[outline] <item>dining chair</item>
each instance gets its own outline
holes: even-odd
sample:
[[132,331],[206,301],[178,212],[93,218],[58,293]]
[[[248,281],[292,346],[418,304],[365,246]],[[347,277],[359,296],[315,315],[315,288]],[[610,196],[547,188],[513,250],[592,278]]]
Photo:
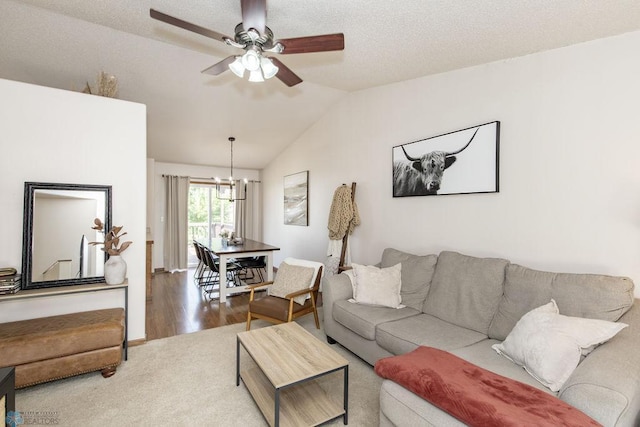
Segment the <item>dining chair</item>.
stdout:
[[[250,291],[246,330],[250,330],[252,318],[261,319],[276,324],[290,322],[299,317],[310,313],[314,314],[316,329],[320,328],[316,304],[322,276],[323,267],[322,263],[292,258],[286,258],[280,266],[273,281],[265,282],[247,286]],[[256,298],[255,292],[264,288],[270,291],[264,296]]]
[[205,272],[207,267],[203,255],[203,250],[201,244],[195,240],[193,240],[193,246],[198,260],[198,264],[194,272],[194,282],[196,285],[201,286],[201,283],[204,277]]
[[266,270],[267,265],[266,262],[266,256],[254,256],[256,257],[243,258],[239,258],[236,262],[244,269],[240,272],[243,276],[242,279],[254,279],[256,274],[257,274],[259,282],[264,282],[263,270]]
[[[204,258],[209,272],[203,283],[204,284],[203,289],[209,296],[218,289],[219,291],[220,281],[220,273],[219,269],[220,265],[220,259],[209,249],[203,245]],[[226,267],[226,272],[227,280],[230,280],[235,287],[239,282],[237,275],[238,272],[242,267],[233,261],[228,261]]]

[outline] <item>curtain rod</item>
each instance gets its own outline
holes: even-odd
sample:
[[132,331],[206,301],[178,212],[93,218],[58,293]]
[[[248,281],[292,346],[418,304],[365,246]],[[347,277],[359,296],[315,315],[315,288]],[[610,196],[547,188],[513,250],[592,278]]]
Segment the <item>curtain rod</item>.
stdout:
[[[216,178],[210,177],[201,177],[183,176],[179,176],[183,178],[188,178],[192,180],[205,180],[216,181]],[[248,182],[258,183],[262,183],[261,182],[260,180],[248,180]],[[170,176],[174,176],[176,175],[171,175],[163,174],[160,176],[165,177]],[[219,180],[224,181],[228,181],[228,179],[222,179],[222,178]]]

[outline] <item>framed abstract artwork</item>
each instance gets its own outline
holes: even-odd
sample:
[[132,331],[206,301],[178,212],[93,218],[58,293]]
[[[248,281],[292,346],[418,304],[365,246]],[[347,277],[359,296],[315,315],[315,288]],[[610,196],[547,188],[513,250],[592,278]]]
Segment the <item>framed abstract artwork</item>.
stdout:
[[493,193],[499,191],[499,145],[500,121],[495,121],[396,146],[392,150],[393,172],[393,197],[422,196],[481,193]]
[[308,226],[308,170],[290,175],[284,176],[284,224],[289,225],[293,225]]

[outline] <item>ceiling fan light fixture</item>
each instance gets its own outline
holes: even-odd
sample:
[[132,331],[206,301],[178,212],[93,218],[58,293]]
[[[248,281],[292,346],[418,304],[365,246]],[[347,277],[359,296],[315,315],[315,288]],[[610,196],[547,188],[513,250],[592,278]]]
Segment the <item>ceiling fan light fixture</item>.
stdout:
[[235,61],[234,61],[228,65],[229,69],[237,76],[241,78],[243,78],[245,70],[245,68],[242,62],[241,56],[236,56],[236,57]]
[[267,0],[241,0],[242,21],[235,26],[234,37],[230,37],[220,33],[163,13],[154,9],[150,9],[151,18],[158,20],[224,43],[235,48],[242,49],[246,52],[239,56],[229,56],[203,71],[204,73],[217,76],[228,68],[242,79],[246,70],[250,71],[250,81],[258,82],[275,76],[285,84],[290,87],[300,84],[303,80],[284,64],[274,58],[263,58],[264,53],[282,53],[291,54],[336,51],[344,50],[344,33],[338,33],[280,39],[276,39],[272,30],[266,25],[267,7]]
[[261,59],[261,66],[263,74],[265,79],[269,79],[273,77],[278,73],[279,69],[278,67],[274,65],[272,61],[269,58],[263,57]]
[[258,69],[259,70],[251,71],[249,77],[248,81],[249,80],[251,82],[264,82],[264,80],[262,72]]
[[242,65],[248,70],[252,72],[256,71],[260,69],[260,55],[257,51],[252,49],[247,51],[242,57]]

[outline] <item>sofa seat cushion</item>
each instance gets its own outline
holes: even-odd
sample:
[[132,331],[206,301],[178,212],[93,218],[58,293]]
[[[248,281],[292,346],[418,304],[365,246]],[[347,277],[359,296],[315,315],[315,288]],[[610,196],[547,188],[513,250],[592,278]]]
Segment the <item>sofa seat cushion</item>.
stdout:
[[[451,427],[467,427],[467,425],[400,385],[390,380],[385,379],[382,383],[380,391],[380,398],[381,426],[405,426],[438,427],[442,426]],[[389,421],[383,424],[383,420]]]
[[383,252],[380,267],[385,268],[390,267],[401,263],[401,294],[402,304],[420,311],[428,294],[431,281],[434,273],[437,260],[437,256],[432,254],[423,256],[415,255],[390,248],[386,248]]
[[423,308],[423,312],[439,318],[448,322],[486,335],[502,297],[505,269],[509,262],[505,259],[489,258],[479,258],[448,251],[442,251],[439,256],[427,299]]
[[634,301],[634,284],[630,278],[590,274],[553,273],[535,270],[511,263],[506,269],[504,292],[488,332],[489,337],[504,341],[520,318],[530,311],[555,299],[561,315],[615,321],[629,310]]
[[429,347],[420,347],[408,354],[381,359],[375,364],[375,373],[382,377],[393,380],[471,426],[510,425],[529,425],[554,427],[559,425],[577,427],[601,425],[575,408],[554,396],[510,378],[496,374],[471,363],[448,352]]
[[487,335],[449,323],[424,313],[404,319],[378,324],[375,341],[384,349],[396,355],[409,352],[420,346],[429,346],[444,350],[450,350],[470,345],[487,339]]
[[109,347],[120,346],[124,340],[124,310],[120,308],[83,312],[40,318],[4,323],[0,324],[0,358],[3,366],[13,366],[71,355]]
[[557,395],[530,375],[521,367],[496,353],[492,346],[501,342],[493,339],[487,339],[471,345],[450,351],[453,354],[469,362],[500,375],[508,377],[537,388],[550,394]]
[[334,303],[333,308],[333,317],[335,321],[368,340],[375,341],[376,332],[376,328],[379,324],[418,315],[421,313],[414,309],[406,307],[401,309],[397,309],[385,307],[364,305],[352,303],[345,300],[339,300]]

